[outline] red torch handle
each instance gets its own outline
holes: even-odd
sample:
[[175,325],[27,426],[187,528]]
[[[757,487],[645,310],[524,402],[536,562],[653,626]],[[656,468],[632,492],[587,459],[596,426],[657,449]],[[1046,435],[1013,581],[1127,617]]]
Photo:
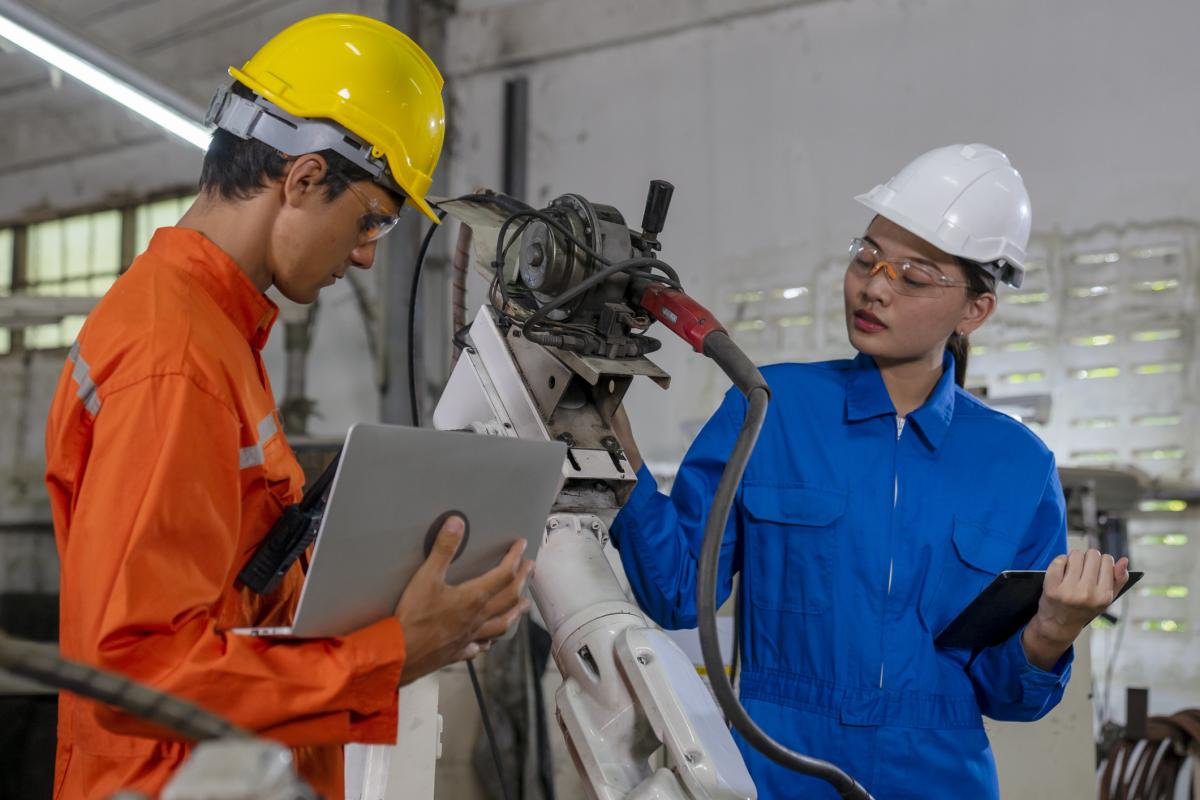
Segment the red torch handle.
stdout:
[[725,329],[712,313],[686,294],[661,284],[650,284],[639,301],[640,306],[656,319],[690,344],[697,353],[704,353],[703,344],[706,337],[714,331],[724,331]]

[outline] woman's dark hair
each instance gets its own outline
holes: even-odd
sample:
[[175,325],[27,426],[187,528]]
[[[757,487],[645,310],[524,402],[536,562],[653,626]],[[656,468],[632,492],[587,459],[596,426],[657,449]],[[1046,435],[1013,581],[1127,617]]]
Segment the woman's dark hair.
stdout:
[[[976,262],[961,258],[956,259],[963,271],[968,286],[966,290],[968,297],[973,298],[995,291],[995,278],[985,271],[982,265]],[[970,350],[969,337],[955,331],[949,338],[947,345],[955,360],[955,381],[961,387],[965,387]]]
[[[287,172],[289,157],[269,145],[253,139],[244,140],[225,130],[217,129],[214,133],[204,159],[199,182],[200,192],[214,194],[225,200],[247,200],[274,180],[282,178]],[[331,201],[344,192],[349,183],[372,179],[371,174],[331,149],[318,152],[327,162],[327,172],[319,185],[325,188],[326,199]],[[244,98],[253,99],[255,94],[241,83],[235,82],[231,88],[232,93]]]

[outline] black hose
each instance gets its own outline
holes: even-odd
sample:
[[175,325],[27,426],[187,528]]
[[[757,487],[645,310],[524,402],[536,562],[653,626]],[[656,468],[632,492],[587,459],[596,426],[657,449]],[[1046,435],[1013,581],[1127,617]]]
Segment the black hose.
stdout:
[[14,675],[89,699],[117,707],[140,718],[167,729],[184,738],[197,741],[216,739],[243,739],[254,738],[251,733],[196,705],[135,682],[123,676],[62,658],[53,646],[18,640],[0,632],[0,667]]
[[844,799],[871,800],[870,794],[856,781],[833,764],[797,753],[775,741],[752,720],[737,698],[725,669],[716,626],[716,597],[721,544],[737,490],[765,420],[769,399],[769,388],[758,370],[726,333],[717,330],[704,340],[704,354],[713,359],[748,399],[748,410],[731,455],[722,474],[707,520],[697,578],[697,614],[703,658],[713,691],[727,719],[749,744],[780,765],[824,780],[832,785]]

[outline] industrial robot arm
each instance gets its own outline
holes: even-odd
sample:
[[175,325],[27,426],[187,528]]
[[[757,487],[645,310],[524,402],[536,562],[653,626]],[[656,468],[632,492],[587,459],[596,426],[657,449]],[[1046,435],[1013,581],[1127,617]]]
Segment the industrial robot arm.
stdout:
[[[533,597],[553,637],[553,655],[564,679],[557,696],[558,718],[579,772],[593,797],[730,798],[756,795],[726,723],[726,718],[748,742],[779,763],[830,782],[843,797],[870,798],[859,784],[832,764],[797,754],[772,740],[745,714],[726,675],[716,633],[716,578],[721,537],[741,478],[766,414],[770,391],[761,375],[710,312],[683,292],[676,271],[655,257],[673,186],[654,180],[650,189],[641,231],[630,230],[617,210],[569,193],[539,211],[502,195],[483,193],[442,203],[442,208],[474,228],[477,254],[492,281],[489,300],[470,327],[469,340],[434,413],[435,427],[565,441],[569,446],[564,488],[549,519],[533,582]],[[656,320],[716,362],[748,399],[749,412],[721,480],[707,524],[697,584],[702,650],[719,709],[684,654],[627,599],[603,551],[609,526],[637,481],[612,428],[612,418],[634,376],[645,375],[666,388],[670,377],[645,357],[661,345],[645,332]],[[652,767],[651,756],[661,750],[663,767]],[[495,247],[485,234],[495,229]]]

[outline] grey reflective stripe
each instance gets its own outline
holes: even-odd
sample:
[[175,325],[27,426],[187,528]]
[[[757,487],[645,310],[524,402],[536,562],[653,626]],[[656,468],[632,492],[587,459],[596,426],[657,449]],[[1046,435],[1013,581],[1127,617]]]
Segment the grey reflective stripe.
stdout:
[[252,446],[241,448],[239,452],[239,468],[244,469],[262,465],[265,459],[263,446],[278,430],[272,412],[257,424],[258,442]]
[[277,432],[274,413],[271,413],[258,423],[257,429],[259,445],[262,445]]
[[69,355],[69,359],[74,365],[71,376],[78,386],[77,395],[84,405],[85,409],[94,417],[101,408],[101,402],[97,392],[97,387],[90,374],[89,366],[80,354],[80,346],[77,340],[72,346]]

